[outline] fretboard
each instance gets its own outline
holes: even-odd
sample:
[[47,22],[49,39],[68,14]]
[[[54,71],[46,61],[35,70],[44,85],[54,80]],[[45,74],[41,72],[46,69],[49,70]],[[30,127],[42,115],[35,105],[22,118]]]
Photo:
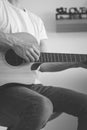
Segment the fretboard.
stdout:
[[[85,54],[74,54],[60,53],[41,53],[39,60],[35,62],[43,63],[48,62],[83,62],[87,61],[87,55]],[[24,63],[26,63],[26,61],[22,58],[17,55],[12,49],[11,49],[7,51],[5,56],[5,60],[6,60],[8,64],[15,66],[18,66]]]
[[41,55],[39,61],[39,62],[43,63],[44,62],[82,62],[87,61],[87,55],[85,54],[73,54],[59,53],[41,53]]

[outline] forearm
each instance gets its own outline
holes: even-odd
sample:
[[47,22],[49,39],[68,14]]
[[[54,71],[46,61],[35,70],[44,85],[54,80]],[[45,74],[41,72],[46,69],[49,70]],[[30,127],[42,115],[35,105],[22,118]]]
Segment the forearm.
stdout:
[[[54,72],[61,71],[71,68],[75,68],[79,67],[83,68],[87,68],[87,61],[82,63],[70,62],[72,63],[68,62],[63,62],[49,63],[44,63],[40,65],[39,71],[44,72]],[[42,42],[41,40],[40,49],[41,47],[41,52],[47,52],[47,46],[46,48],[47,42],[43,40]],[[49,51],[49,50],[48,49],[48,51]]]
[[20,39],[22,38],[19,38],[19,35],[21,37],[21,33],[16,34],[18,33],[6,33],[0,32],[0,48],[1,50],[10,48],[15,47],[13,46],[19,43],[19,42],[23,43],[24,42]]
[[0,32],[0,47],[5,47],[12,46],[11,35],[7,33]]
[[66,70],[66,69],[79,67],[80,66],[76,63],[64,63],[66,62],[62,63],[61,62],[59,63],[45,63],[40,66],[40,71],[43,72],[54,72]]

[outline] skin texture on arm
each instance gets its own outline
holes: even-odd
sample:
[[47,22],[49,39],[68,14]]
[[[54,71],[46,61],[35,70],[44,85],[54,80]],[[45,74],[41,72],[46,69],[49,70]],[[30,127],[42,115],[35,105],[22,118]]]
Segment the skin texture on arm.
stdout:
[[28,62],[33,62],[38,60],[39,58],[40,53],[39,48],[39,47],[35,38],[32,37],[34,36],[29,35],[31,34],[20,32],[22,33],[13,33],[9,34],[8,32],[8,34],[6,33],[0,32],[0,51],[5,51],[7,49],[12,48],[16,54],[24,59]]
[[[54,72],[61,71],[71,68],[81,67],[80,66],[78,63],[75,63],[71,62],[73,63],[65,62],[59,62],[53,63],[54,62],[50,63],[45,63],[41,64],[40,69],[41,72]],[[40,44],[41,52],[47,52],[46,48],[47,40],[42,40]]]
[[13,46],[12,42],[13,43],[11,40],[10,38],[9,40],[9,35],[6,33],[0,32],[0,49],[6,49],[7,47],[7,49]]

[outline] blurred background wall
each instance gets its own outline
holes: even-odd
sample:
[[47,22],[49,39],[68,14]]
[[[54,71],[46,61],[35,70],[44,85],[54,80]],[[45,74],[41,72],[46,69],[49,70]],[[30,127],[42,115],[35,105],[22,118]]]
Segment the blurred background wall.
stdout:
[[40,16],[43,20],[45,24],[47,31],[51,32],[55,32],[56,28],[55,23],[55,12],[56,8],[61,7],[69,7],[67,8],[72,7],[80,7],[87,6],[87,0],[20,0],[23,4],[24,6],[25,4],[26,8],[30,10],[31,11],[32,11]]

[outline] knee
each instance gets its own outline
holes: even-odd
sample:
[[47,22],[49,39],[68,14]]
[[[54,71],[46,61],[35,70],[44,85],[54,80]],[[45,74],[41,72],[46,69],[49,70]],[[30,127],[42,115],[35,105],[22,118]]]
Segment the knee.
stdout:
[[[40,118],[46,120],[47,121],[49,119],[53,112],[53,105],[51,101],[47,98],[45,96],[39,95],[40,96],[36,96],[36,97],[33,101],[33,103],[31,103],[31,107],[32,111],[35,111]],[[29,109],[29,106],[28,107]]]
[[22,118],[25,120],[26,118],[28,122],[28,125],[31,118],[33,121],[33,125],[34,123],[35,127],[38,125],[40,125],[40,128],[44,127],[49,119],[53,112],[53,106],[51,101],[47,98],[43,96],[37,95],[35,98],[34,96],[30,102],[29,101],[24,111],[22,112],[21,117]]
[[44,97],[43,99],[42,97],[42,101],[43,107],[45,112],[51,114],[53,113],[53,104],[52,103],[48,98]]
[[47,98],[45,97],[41,97],[42,110],[43,114],[42,112],[44,118],[47,120],[49,119],[53,112],[53,105],[51,101]]
[[52,115],[53,111],[53,105],[51,101],[47,98],[46,97],[41,95],[37,95],[37,96],[31,98],[31,100],[29,100],[29,103],[28,101],[24,111],[26,112],[27,111],[30,115],[33,111],[34,114],[34,112],[38,114],[36,115],[39,115],[39,117],[47,119]]

